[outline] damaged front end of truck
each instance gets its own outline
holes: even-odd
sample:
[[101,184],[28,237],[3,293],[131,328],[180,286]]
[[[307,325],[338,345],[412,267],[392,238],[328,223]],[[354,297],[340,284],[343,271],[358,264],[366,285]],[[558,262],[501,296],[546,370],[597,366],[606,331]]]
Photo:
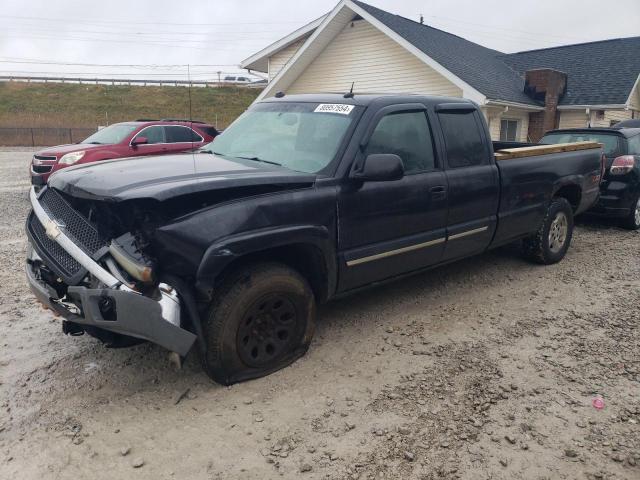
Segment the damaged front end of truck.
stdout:
[[[63,329],[66,334],[78,335],[87,332],[113,347],[128,346],[140,341],[150,341],[184,357],[197,338],[182,311],[181,299],[189,296],[158,276],[154,260],[144,253],[150,246],[145,244],[146,228],[152,228],[153,220],[137,218],[139,213],[129,205],[131,221],[138,225],[125,225],[115,216],[107,213],[108,205],[97,206],[99,202],[84,202],[88,216],[72,206],[70,199],[54,189],[46,188],[38,194],[32,189],[30,196],[32,211],[27,219],[26,230],[30,241],[26,269],[27,278],[33,292],[41,303],[63,317]],[[103,221],[94,224],[90,219],[99,215]],[[133,230],[123,231],[131,226]]]
[[258,226],[268,220],[261,209],[241,209],[242,215],[234,214],[229,217],[219,208],[241,199],[313,185],[314,176],[292,172],[277,166],[238,162],[209,154],[165,156],[153,170],[142,165],[152,160],[115,160],[96,166],[72,167],[53,176],[48,185],[39,191],[32,189],[30,193],[31,211],[25,224],[29,245],[25,271],[31,289],[41,303],[63,317],[63,332],[73,335],[88,333],[112,347],[124,347],[147,340],[184,357],[198,339],[203,340],[198,303],[211,301],[209,287],[204,294],[198,289],[198,271],[204,254],[216,239]]

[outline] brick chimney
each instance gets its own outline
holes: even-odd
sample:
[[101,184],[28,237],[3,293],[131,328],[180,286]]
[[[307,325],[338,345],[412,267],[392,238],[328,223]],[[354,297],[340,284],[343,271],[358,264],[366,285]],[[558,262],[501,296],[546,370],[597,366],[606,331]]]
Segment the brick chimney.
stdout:
[[533,69],[525,72],[525,93],[536,100],[544,102],[544,110],[530,114],[528,132],[528,136],[533,142],[537,142],[543,136],[546,131],[559,127],[559,114],[557,108],[558,104],[566,89],[567,81],[567,74],[563,72],[551,69]]

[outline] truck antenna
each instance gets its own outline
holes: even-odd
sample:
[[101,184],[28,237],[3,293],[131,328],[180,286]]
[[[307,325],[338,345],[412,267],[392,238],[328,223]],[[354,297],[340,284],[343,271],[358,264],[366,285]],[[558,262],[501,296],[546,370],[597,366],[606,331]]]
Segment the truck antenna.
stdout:
[[353,98],[354,96],[353,90],[354,88],[354,83],[356,82],[352,82],[352,84],[349,92],[345,94],[344,93],[344,98]]
[[193,152],[194,148],[194,141],[193,128],[192,105],[192,84],[190,74],[190,66],[191,65],[187,64],[188,89],[189,111],[189,120],[190,130],[192,159],[194,166],[194,172],[195,170],[195,156]]

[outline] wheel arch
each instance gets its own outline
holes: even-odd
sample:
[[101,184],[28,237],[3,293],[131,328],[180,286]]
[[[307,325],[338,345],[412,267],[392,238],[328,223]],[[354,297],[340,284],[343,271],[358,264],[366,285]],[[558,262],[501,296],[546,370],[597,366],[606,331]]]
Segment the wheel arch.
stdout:
[[326,227],[318,226],[297,226],[280,229],[268,229],[256,232],[251,232],[225,239],[210,246],[207,250],[198,269],[196,281],[196,287],[199,293],[207,298],[211,298],[215,293],[216,287],[231,272],[248,264],[266,262],[278,262],[295,269],[309,282],[318,303],[325,301],[335,293],[337,279],[335,256]]
[[574,213],[578,210],[581,204],[582,200],[582,189],[580,185],[571,181],[566,183],[556,185],[553,193],[552,198],[565,198],[569,202],[572,207]]

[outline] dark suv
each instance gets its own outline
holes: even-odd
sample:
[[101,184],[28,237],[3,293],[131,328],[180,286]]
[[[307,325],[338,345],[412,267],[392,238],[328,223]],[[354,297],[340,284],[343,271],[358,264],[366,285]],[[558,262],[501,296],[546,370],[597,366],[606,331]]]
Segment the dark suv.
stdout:
[[588,141],[595,141],[603,144],[606,158],[606,170],[600,186],[600,200],[590,211],[590,213],[612,217],[620,218],[623,226],[630,229],[640,229],[640,128],[626,128],[614,127],[612,128],[590,128],[554,130],[546,133],[539,143],[551,144]]

